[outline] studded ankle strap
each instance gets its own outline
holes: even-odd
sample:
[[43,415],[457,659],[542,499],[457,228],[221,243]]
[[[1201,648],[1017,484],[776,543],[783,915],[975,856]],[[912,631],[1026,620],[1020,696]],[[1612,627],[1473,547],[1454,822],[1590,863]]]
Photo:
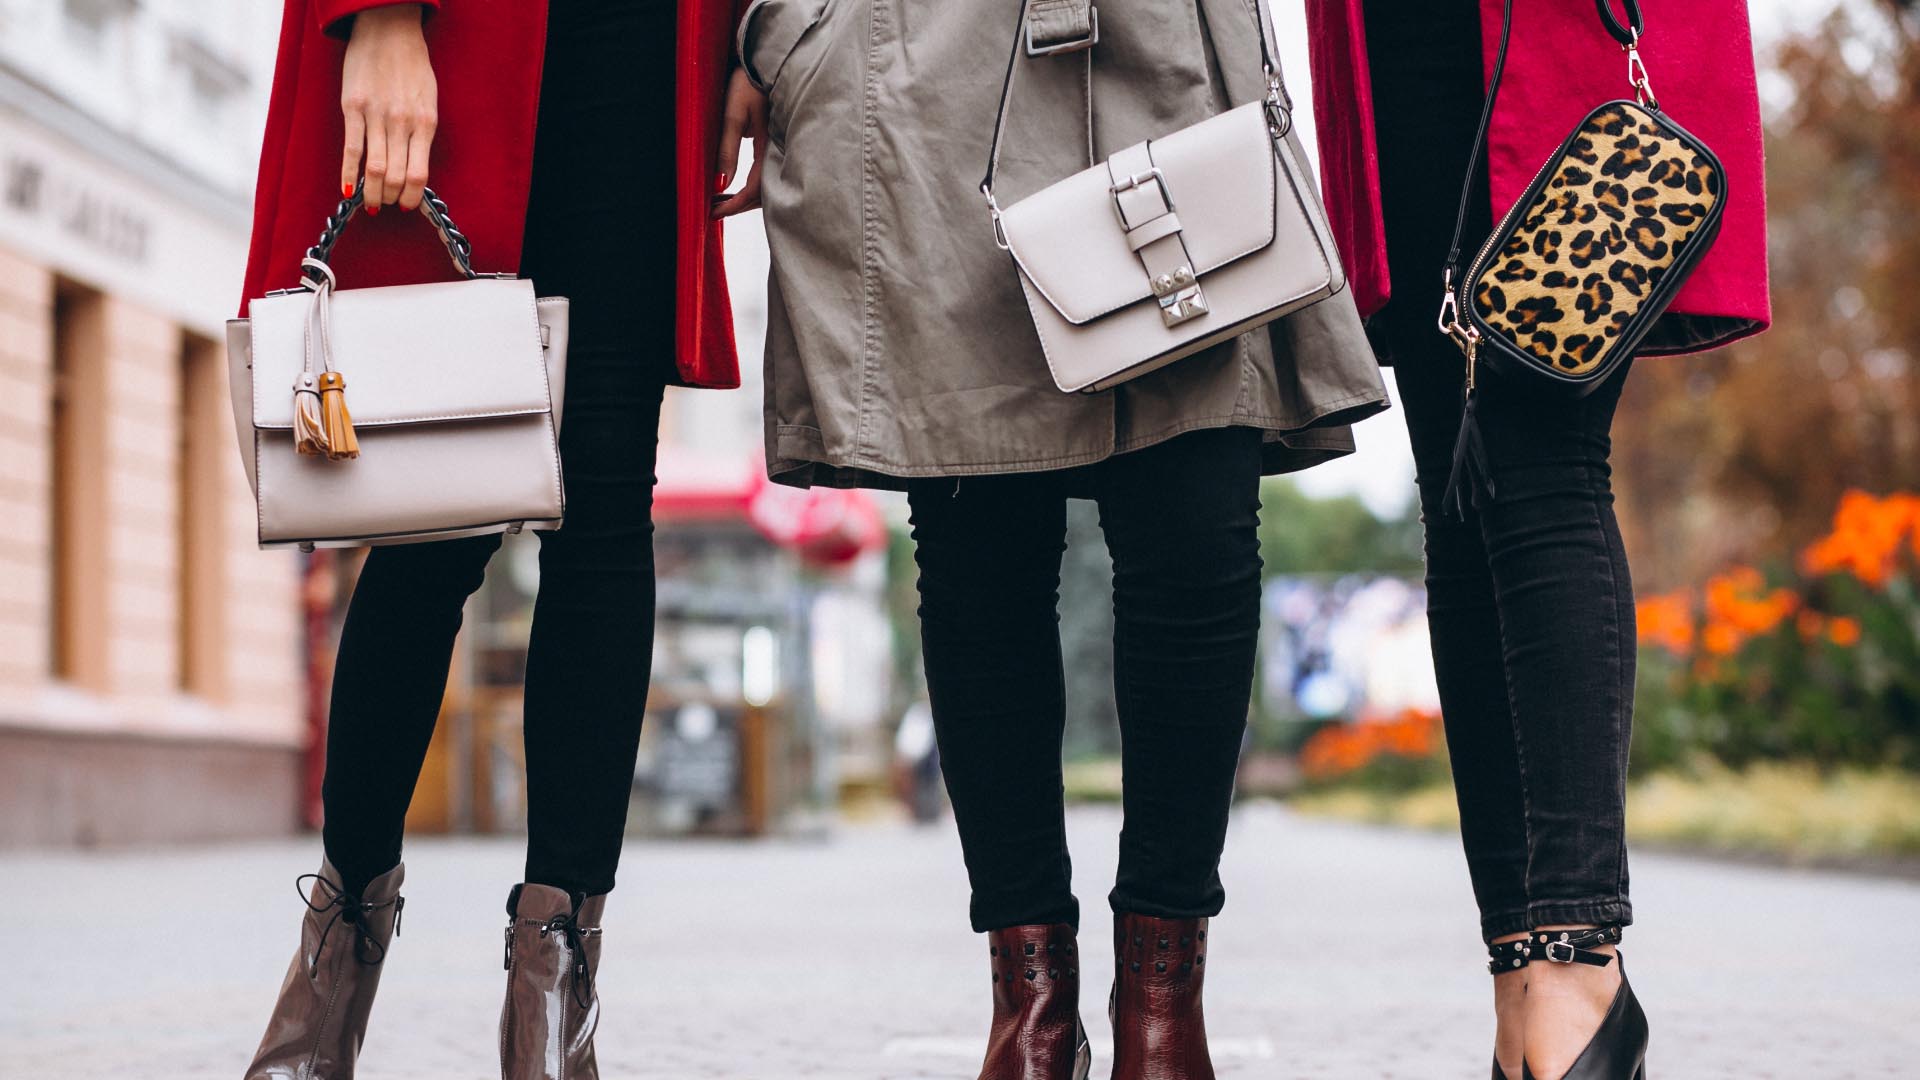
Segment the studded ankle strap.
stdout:
[[1531,936],[1510,941],[1488,944],[1488,969],[1490,974],[1497,975],[1526,967],[1530,963],[1532,948]]
[[1595,951],[1594,946],[1618,944],[1622,939],[1622,927],[1615,925],[1584,930],[1534,931],[1529,938],[1532,955],[1554,963],[1577,963],[1601,967],[1607,966],[1615,959],[1611,954]]

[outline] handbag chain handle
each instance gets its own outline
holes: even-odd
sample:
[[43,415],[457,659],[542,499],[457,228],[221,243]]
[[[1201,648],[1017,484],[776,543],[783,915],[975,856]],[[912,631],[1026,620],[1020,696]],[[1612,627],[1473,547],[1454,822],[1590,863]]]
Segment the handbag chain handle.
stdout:
[[[430,188],[425,188],[419,210],[436,229],[456,268],[464,278],[471,279],[479,276],[471,265],[471,242],[452,222],[445,202]],[[364,203],[364,179],[355,188],[351,195],[341,200],[328,218],[318,241],[306,252],[302,272],[310,282],[318,284],[320,273],[312,264],[325,267],[332,251],[347,223]]]
[[[1462,241],[1473,193],[1473,181],[1490,134],[1491,121],[1507,57],[1513,18],[1513,0],[1505,0],[1501,39],[1463,183],[1450,247],[1443,269],[1443,300],[1437,322],[1439,329],[1465,347],[1480,336],[1470,323],[1460,321],[1453,280],[1460,267]],[[1623,26],[1612,10],[1610,0],[1595,0],[1605,30],[1622,46],[1628,57],[1628,79],[1641,105],[1657,111],[1659,107],[1650,86],[1647,70],[1637,48],[1645,27],[1639,0],[1622,0],[1629,20]],[[1471,367],[1468,385],[1472,386]]]
[[[301,263],[301,285],[311,293],[303,337],[303,365],[294,382],[293,434],[296,453],[335,461],[351,460],[360,456],[357,437],[345,399],[345,377],[335,368],[330,332],[330,298],[337,283],[328,259],[346,225],[364,203],[364,180],[333,210],[316,244],[307,251]],[[471,279],[478,277],[471,264],[471,242],[452,222],[445,203],[432,189],[426,188],[419,209],[435,228],[461,277]]]
[[[1002,225],[1002,214],[994,191],[1003,138],[1010,111],[1012,86],[1023,45],[1030,56],[1049,55],[1072,51],[1088,52],[1099,42],[1097,10],[1088,0],[1075,0],[1075,5],[1087,9],[1089,30],[1082,39],[1063,45],[1040,47],[1033,42],[1028,18],[1036,0],[1022,0],[1016,29],[997,109],[987,168],[979,188],[988,205],[997,244],[1004,250],[1011,250]],[[1269,36],[1270,23],[1266,11],[1267,0],[1251,0],[1267,89],[1265,101],[1274,138],[1284,137],[1291,128],[1291,100],[1283,85]],[[1637,14],[1637,0],[1625,0]],[[1091,79],[1087,91],[1091,94]]]

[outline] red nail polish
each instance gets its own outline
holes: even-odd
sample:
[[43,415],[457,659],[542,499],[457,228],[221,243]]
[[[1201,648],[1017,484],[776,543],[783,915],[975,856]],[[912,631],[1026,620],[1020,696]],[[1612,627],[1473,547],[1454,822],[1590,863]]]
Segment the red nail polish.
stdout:
[[367,204],[365,208],[367,213],[371,216],[377,216],[380,210],[379,204]]
[[354,185],[347,183],[343,183],[342,187],[343,191],[343,198],[350,198],[354,191]]

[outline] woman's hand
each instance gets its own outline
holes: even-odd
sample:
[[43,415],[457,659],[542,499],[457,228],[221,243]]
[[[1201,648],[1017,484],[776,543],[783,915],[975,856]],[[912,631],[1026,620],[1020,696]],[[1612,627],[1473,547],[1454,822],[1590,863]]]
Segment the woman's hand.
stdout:
[[[711,215],[717,219],[746,212],[761,207],[761,176],[767,136],[767,99],[751,82],[743,69],[736,67],[732,72],[726,94],[717,170],[717,185],[722,195],[718,195]],[[741,141],[751,137],[754,152],[752,165],[740,190],[729,196],[723,196],[738,165]]]
[[369,214],[377,214],[381,205],[398,202],[404,211],[418,207],[427,182],[429,153],[437,122],[437,84],[422,31],[422,7],[416,3],[394,3],[357,13],[343,63],[342,108],[346,127],[342,169],[343,195],[350,195],[365,168],[364,202]]

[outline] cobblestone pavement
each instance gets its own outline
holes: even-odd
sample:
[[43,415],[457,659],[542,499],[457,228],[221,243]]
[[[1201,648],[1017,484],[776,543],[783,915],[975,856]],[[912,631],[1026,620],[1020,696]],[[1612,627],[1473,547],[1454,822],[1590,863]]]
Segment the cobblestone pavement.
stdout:
[[[989,1004],[985,945],[966,930],[964,877],[951,827],[843,826],[828,841],[633,842],[610,910],[600,984],[606,1010],[599,1051],[606,1080],[974,1078]],[[1484,1077],[1490,1039],[1473,912],[1455,839],[1300,819],[1257,804],[1238,812],[1224,870],[1231,898],[1214,931],[1207,1006],[1222,1078]],[[12,853],[0,859],[0,1079],[238,1080],[297,935],[293,878],[317,864],[317,842],[305,841],[114,854]],[[1655,1023],[1654,1079],[1920,1077],[1920,884],[1643,854],[1634,864],[1639,925],[1628,936],[1633,975]],[[493,1073],[504,893],[517,876],[519,845],[511,840],[418,840],[409,847],[406,926],[387,967],[360,1077],[482,1080]],[[1089,953],[1110,933],[1102,897],[1111,878],[1117,814],[1093,808],[1071,818]],[[1085,1015],[1099,1033],[1105,976],[1089,979]],[[1096,1078],[1109,1061],[1096,1034]]]

